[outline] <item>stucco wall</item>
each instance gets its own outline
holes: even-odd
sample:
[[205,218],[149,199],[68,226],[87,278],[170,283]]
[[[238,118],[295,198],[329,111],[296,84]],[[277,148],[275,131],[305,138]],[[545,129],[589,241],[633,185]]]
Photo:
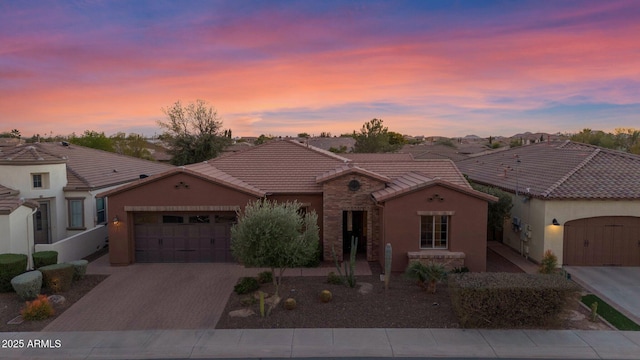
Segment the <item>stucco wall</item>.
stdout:
[[[640,216],[640,201],[586,200],[544,200],[533,198],[524,203],[521,195],[518,200],[513,193],[514,206],[511,212],[512,218],[505,222],[504,243],[526,256],[526,251],[528,247],[528,257],[535,261],[540,262],[546,250],[551,250],[558,258],[561,265],[563,257],[563,248],[564,224],[569,221],[578,219],[603,216]],[[525,232],[527,223],[531,226],[531,237],[525,241],[521,241],[521,233],[514,231],[511,223],[513,216],[520,217]],[[553,226],[552,222],[554,218],[559,222],[561,226]]]
[[[417,212],[426,211],[451,211],[449,237],[449,251],[465,253],[465,264],[471,271],[486,271],[486,243],[488,202],[484,200],[441,186],[432,186],[388,201],[384,204],[383,227],[383,236],[380,246],[380,251],[384,253],[384,244],[391,243],[393,247],[392,271],[404,271],[408,263],[407,252],[427,252],[439,250],[426,250],[420,249],[420,216]],[[429,201],[429,199],[437,193],[444,201]],[[384,267],[384,257],[380,257],[380,262]]]
[[0,253],[17,253],[29,255],[33,250],[33,234],[32,215],[33,209],[26,206],[20,206],[10,214],[0,215]]
[[113,219],[116,215],[120,220],[118,225],[109,224],[109,248],[110,262],[115,265],[124,265],[133,263],[135,259],[134,249],[135,250],[133,226],[133,211],[125,211],[125,206],[136,206],[157,207],[159,211],[165,212],[176,211],[184,211],[184,207],[231,206],[238,206],[243,207],[250,201],[257,199],[257,197],[183,173],[177,173],[171,176],[147,183],[143,186],[134,188],[108,197],[108,209],[109,219]]

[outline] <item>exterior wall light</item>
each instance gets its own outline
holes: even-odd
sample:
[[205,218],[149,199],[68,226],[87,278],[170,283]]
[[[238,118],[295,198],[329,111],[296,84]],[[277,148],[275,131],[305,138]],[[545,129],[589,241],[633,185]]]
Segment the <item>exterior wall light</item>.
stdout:
[[114,225],[118,225],[120,222],[120,221],[117,215],[113,218],[113,221],[112,221]]
[[560,224],[555,217],[552,221],[552,225],[557,226],[561,225]]

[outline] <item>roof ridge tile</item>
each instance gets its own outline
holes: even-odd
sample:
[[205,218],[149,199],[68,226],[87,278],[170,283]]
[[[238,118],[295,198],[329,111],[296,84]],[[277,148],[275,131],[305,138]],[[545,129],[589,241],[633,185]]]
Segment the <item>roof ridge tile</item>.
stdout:
[[548,189],[540,194],[544,197],[548,197],[551,193],[565,182],[572,176],[581,169],[585,167],[597,154],[601,152],[599,148],[596,148],[591,155],[586,158],[579,164],[573,169],[566,174],[555,183],[551,185]]

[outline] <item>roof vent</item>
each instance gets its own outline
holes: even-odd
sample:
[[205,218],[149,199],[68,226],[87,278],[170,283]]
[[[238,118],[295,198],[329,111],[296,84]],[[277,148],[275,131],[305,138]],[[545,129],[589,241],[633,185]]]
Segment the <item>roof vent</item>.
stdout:
[[139,179],[143,179],[148,177],[148,175],[144,174],[140,174],[139,177]]

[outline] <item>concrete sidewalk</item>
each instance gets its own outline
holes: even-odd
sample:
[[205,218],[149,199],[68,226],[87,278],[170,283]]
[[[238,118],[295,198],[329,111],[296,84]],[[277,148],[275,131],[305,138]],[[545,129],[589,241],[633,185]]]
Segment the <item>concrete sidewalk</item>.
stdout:
[[[31,333],[0,333],[3,345],[6,339],[18,340],[8,344],[22,344],[23,348],[12,349],[0,348],[0,359],[149,359],[231,358],[350,357],[445,357],[593,359],[638,359],[640,355],[640,332],[600,331],[488,330],[436,329],[281,329],[253,330],[159,330],[104,332],[53,332]],[[45,340],[57,348],[27,348],[34,339]]]

